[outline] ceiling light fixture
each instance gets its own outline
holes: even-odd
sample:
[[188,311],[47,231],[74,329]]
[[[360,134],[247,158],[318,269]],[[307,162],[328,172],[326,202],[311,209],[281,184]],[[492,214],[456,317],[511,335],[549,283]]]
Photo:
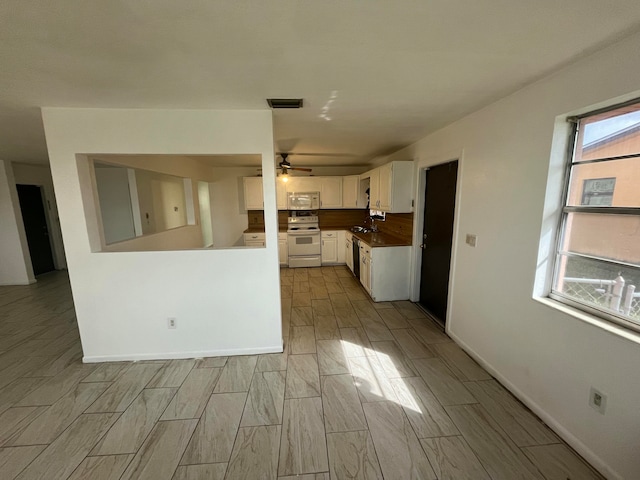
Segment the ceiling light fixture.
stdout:
[[268,104],[272,109],[283,109],[290,108],[297,109],[302,108],[303,104],[303,98],[295,99],[278,99],[270,98],[266,100]]

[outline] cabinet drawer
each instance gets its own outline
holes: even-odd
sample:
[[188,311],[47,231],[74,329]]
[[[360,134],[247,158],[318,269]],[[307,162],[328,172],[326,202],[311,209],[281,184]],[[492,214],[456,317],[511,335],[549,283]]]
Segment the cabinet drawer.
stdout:
[[246,233],[242,236],[244,237],[244,242],[245,246],[264,246],[266,237],[264,233]]
[[321,234],[322,238],[335,238],[338,236],[338,232],[336,231],[322,231]]

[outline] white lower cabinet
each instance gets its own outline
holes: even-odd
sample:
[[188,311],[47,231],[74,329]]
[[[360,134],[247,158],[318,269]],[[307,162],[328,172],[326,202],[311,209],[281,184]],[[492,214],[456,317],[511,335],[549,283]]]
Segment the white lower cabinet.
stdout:
[[345,263],[353,274],[354,269],[353,258],[353,251],[352,236],[350,232],[345,232],[344,245],[343,253],[345,258]]
[[321,231],[321,252],[322,264],[334,264],[338,263],[338,237],[341,232],[339,231]]
[[[344,264],[346,260],[345,253],[345,230],[323,230],[321,234],[322,242],[322,265],[340,264]],[[353,272],[353,267],[350,268]]]
[[367,292],[371,295],[371,248],[365,243],[361,241],[360,248],[360,281],[363,286]]
[[265,242],[265,233],[244,233],[244,245],[247,246],[260,247],[264,247],[266,243]]
[[288,238],[287,233],[278,233],[278,247],[279,261],[280,265],[288,265]]
[[383,247],[371,248],[367,243],[360,241],[360,282],[375,302],[403,300],[409,299],[410,264],[410,253],[411,247],[407,246],[391,247]]

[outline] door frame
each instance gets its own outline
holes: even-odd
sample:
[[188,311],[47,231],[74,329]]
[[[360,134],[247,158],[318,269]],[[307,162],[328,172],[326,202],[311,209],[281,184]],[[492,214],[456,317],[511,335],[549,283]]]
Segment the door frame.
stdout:
[[411,281],[411,301],[418,302],[420,295],[422,251],[421,247],[424,222],[425,192],[426,184],[426,173],[429,168],[448,163],[457,160],[458,164],[454,213],[454,220],[447,304],[447,313],[445,321],[445,329],[448,334],[450,329],[453,310],[453,304],[455,277],[455,268],[457,257],[460,217],[460,207],[462,196],[462,185],[464,158],[464,150],[457,151],[431,157],[419,158],[415,160],[416,167],[415,186],[416,191],[414,212]]

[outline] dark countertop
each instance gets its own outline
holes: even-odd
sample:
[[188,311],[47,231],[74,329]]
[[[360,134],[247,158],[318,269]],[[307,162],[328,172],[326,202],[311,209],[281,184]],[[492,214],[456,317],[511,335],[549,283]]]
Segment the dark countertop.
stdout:
[[[363,233],[359,232],[357,233],[351,232],[352,235],[364,242],[373,248],[380,247],[403,246],[411,246],[411,243],[397,237],[384,233]],[[244,233],[264,233],[264,227],[250,227],[245,230]],[[342,226],[339,227],[323,226],[320,231],[331,231],[350,230]],[[285,227],[279,227],[279,233],[287,233],[287,228]]]
[[[243,233],[264,233],[265,231],[264,227],[251,227],[246,229]],[[279,227],[279,233],[286,233],[288,228],[284,227]]]
[[333,231],[350,230],[351,227],[326,225],[322,225],[320,229],[322,231]]
[[411,243],[397,237],[388,234],[382,233],[360,233],[362,232],[354,233],[352,231],[352,235],[364,242],[373,248],[380,247],[403,246],[411,246]]

